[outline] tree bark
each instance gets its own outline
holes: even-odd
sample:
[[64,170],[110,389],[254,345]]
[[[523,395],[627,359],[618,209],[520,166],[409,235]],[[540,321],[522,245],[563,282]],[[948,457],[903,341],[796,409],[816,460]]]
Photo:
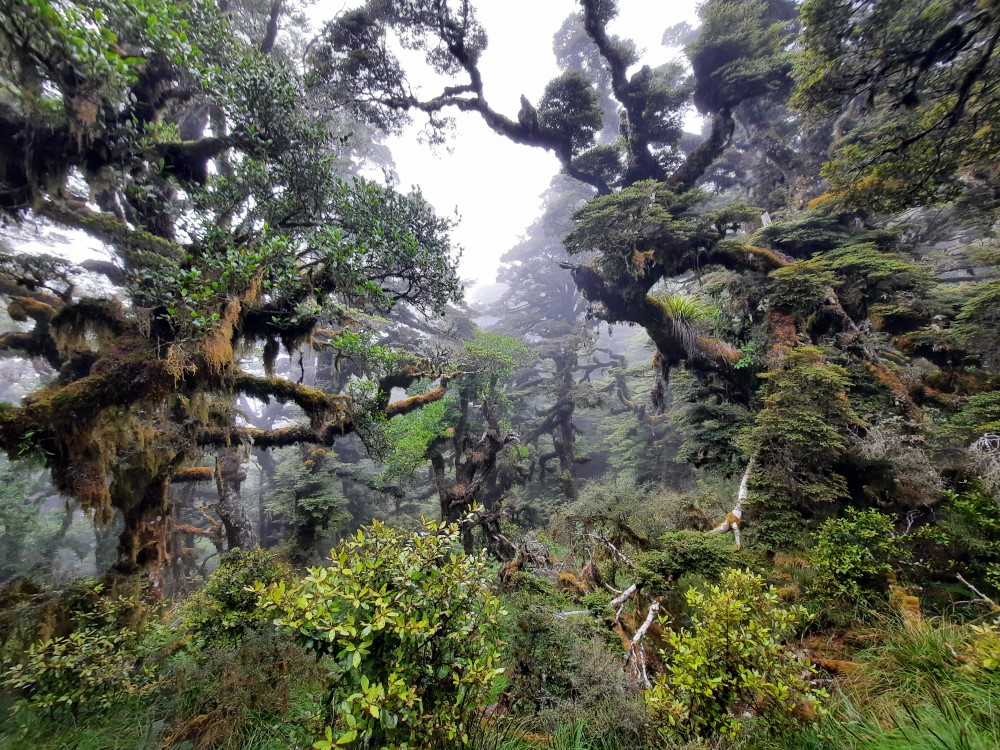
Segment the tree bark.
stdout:
[[247,477],[241,465],[235,448],[229,448],[221,451],[217,458],[216,479],[219,499],[217,509],[225,529],[228,549],[255,549],[258,545],[251,522],[243,507],[240,490],[242,481]]

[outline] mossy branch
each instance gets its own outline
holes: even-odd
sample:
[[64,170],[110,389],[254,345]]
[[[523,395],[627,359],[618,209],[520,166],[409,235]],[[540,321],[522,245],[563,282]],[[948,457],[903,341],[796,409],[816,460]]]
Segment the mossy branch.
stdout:
[[36,212],[57,223],[80,230],[114,247],[131,267],[161,267],[170,262],[178,262],[183,256],[185,251],[181,245],[143,230],[133,229],[126,224],[110,216],[87,209],[84,204],[74,201],[57,201],[45,200],[36,207]]
[[171,475],[170,480],[171,484],[191,482],[209,481],[213,479],[213,471],[211,467],[205,466],[190,466],[181,468],[176,471]]
[[324,423],[330,414],[336,412],[343,412],[350,397],[343,395],[326,393],[320,390],[308,387],[283,378],[275,377],[260,377],[241,372],[233,382],[233,390],[266,402],[272,397],[280,403],[292,402],[301,408],[316,427]]

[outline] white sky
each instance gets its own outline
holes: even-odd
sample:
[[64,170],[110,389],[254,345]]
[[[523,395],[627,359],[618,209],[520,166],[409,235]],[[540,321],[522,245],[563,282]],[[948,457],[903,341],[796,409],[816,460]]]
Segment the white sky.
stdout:
[[[458,120],[447,152],[440,148],[436,154],[417,140],[423,123],[416,120],[401,136],[389,138],[401,189],[416,185],[441,214],[452,215],[456,208],[462,220],[453,235],[456,243],[464,248],[460,274],[465,278],[487,284],[494,282],[499,257],[515,243],[538,214],[540,196],[561,167],[551,152],[512,143],[491,131],[475,113],[448,113]],[[489,35],[489,45],[480,62],[486,97],[494,109],[513,118],[517,115],[521,93],[537,105],[546,83],[559,74],[552,48],[552,37],[567,16],[579,10],[576,0],[477,0],[479,19]],[[657,66],[676,56],[660,45],[665,29],[684,20],[696,24],[696,0],[619,0],[620,12],[609,31],[637,42],[643,63]],[[345,6],[332,3],[320,3],[315,17],[327,19]]]

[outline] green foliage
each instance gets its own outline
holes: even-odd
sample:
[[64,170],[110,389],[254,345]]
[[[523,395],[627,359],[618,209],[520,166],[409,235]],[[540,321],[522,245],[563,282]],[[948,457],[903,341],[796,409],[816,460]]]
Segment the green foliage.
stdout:
[[815,546],[812,553],[813,562],[816,572],[815,585],[821,596],[830,599],[840,599],[856,602],[869,601],[875,593],[886,589],[889,575],[894,571],[891,562],[900,556],[900,544],[895,534],[891,517],[874,510],[859,510],[848,507],[846,517],[826,520],[815,534]]
[[542,706],[548,701],[564,697],[570,692],[572,684],[572,660],[578,641],[576,630],[578,623],[556,617],[556,613],[569,608],[571,604],[565,596],[556,593],[549,584],[549,590],[537,591],[522,583],[517,591],[504,597],[504,608],[507,613],[501,622],[504,644],[504,661],[511,699],[526,706]]
[[115,632],[105,632],[89,628],[82,628],[62,637],[51,639],[32,645],[22,661],[5,670],[2,675],[2,685],[19,696],[16,707],[52,708],[64,707],[76,710],[94,705],[105,707],[128,696],[147,695],[157,688],[153,668],[141,664],[139,656],[133,649],[135,636],[128,628]]
[[967,481],[946,492],[935,522],[921,527],[907,541],[912,548],[911,555],[922,561],[931,577],[950,583],[956,571],[979,587],[1000,592],[1000,509],[995,500],[976,483]]
[[[160,0],[143,0],[130,8],[113,1],[50,3],[43,0],[16,0],[4,10],[11,22],[24,32],[35,48],[47,49],[46,65],[58,64],[75,67],[78,75],[99,82],[104,96],[111,98],[121,96],[128,86],[134,83],[147,59],[143,56],[154,50],[176,64],[190,63],[202,54],[190,41],[191,22],[205,6],[198,2],[187,7]],[[127,41],[140,44],[135,52],[126,52],[119,43],[119,34]],[[70,83],[71,78],[67,76],[60,82]],[[64,101],[68,109],[73,102]],[[22,50],[27,54],[36,50]]]
[[[959,174],[995,152],[1000,112],[990,90],[1000,59],[995,43],[993,22],[965,24],[981,9],[960,0],[931,0],[852,3],[847,0],[810,0],[802,5],[801,16],[805,26],[796,63],[795,103],[815,119],[836,117],[846,110],[853,122],[833,143],[833,156],[822,172],[853,204],[874,210],[894,211],[951,197],[961,190]],[[850,107],[859,95],[865,96],[864,107]]]
[[689,325],[701,322],[712,322],[719,316],[719,311],[701,299],[680,293],[664,293],[655,297],[657,301],[672,319],[677,319]]
[[182,611],[183,627],[206,647],[230,647],[238,644],[247,632],[271,626],[271,618],[258,605],[258,599],[253,590],[255,584],[269,585],[287,579],[291,573],[288,566],[280,563],[266,550],[245,550],[238,548],[224,554],[219,565],[200,589],[185,601]]
[[829,266],[840,278],[837,284],[838,295],[842,304],[849,309],[858,311],[859,316],[865,312],[869,300],[882,299],[901,293],[911,295],[926,296],[932,284],[932,275],[930,266],[915,262],[901,253],[889,252],[874,242],[861,242],[840,247],[823,256]]
[[643,179],[618,191],[591,199],[573,213],[574,226],[564,241],[566,251],[572,255],[590,252],[599,253],[592,264],[604,277],[623,281],[638,280],[644,292],[659,278],[671,277],[699,267],[703,262],[702,253],[714,249],[729,230],[757,215],[758,211],[742,203],[728,203],[719,208],[708,205],[708,195],[699,189],[678,193],[662,182]]
[[586,77],[579,72],[569,71],[549,82],[546,86],[538,107],[538,115],[539,123],[542,127],[556,132],[571,143],[573,151],[577,152],[591,145],[602,126],[602,113],[594,87]]
[[794,722],[792,712],[800,702],[816,709],[824,693],[812,687],[804,675],[812,669],[797,658],[784,643],[806,616],[803,607],[783,608],[774,588],[766,585],[761,577],[731,568],[705,594],[691,588],[686,597],[692,612],[692,628],[664,632],[663,670],[646,694],[646,701],[661,738],[666,741],[705,738],[719,734],[733,737],[741,731],[741,713],[752,708],[768,725],[779,726]]
[[485,378],[507,378],[518,369],[537,359],[537,354],[518,339],[487,331],[477,331],[473,339],[463,342],[462,365]]
[[655,550],[641,554],[637,560],[637,575],[653,592],[665,592],[684,574],[694,574],[713,579],[719,578],[735,561],[735,551],[730,537],[695,531],[666,532],[658,538]]
[[[706,468],[723,475],[739,475],[745,470],[746,458],[737,445],[739,435],[751,426],[752,414],[745,406],[729,403],[716,397],[710,385],[687,371],[682,370],[671,376],[675,406],[671,411],[671,418],[675,423],[682,439],[674,460],[685,462],[699,468]],[[753,359],[752,347],[747,345],[748,357],[737,362],[734,366],[740,370],[744,359]]]
[[565,726],[586,722],[580,733],[590,747],[600,747],[617,739],[626,746],[639,740],[645,725],[639,696],[627,674],[621,669],[620,640],[605,627],[610,597],[602,589],[587,595],[583,601],[598,617],[560,615],[567,609],[579,609],[565,595],[555,592],[550,581],[520,572],[511,584],[515,588],[503,597],[506,613],[501,622],[504,644],[504,660],[508,681],[506,696],[517,712],[537,714],[539,729],[551,730],[557,738]]
[[0,583],[21,575],[44,578],[55,569],[55,558],[60,547],[68,548],[81,558],[88,550],[89,540],[79,538],[88,531],[83,524],[71,528],[68,521],[74,509],[68,507],[60,512],[45,512],[43,508],[44,500],[51,492],[47,480],[40,470],[26,461],[13,462],[0,455]]
[[0,675],[0,683],[15,696],[14,709],[67,709],[78,712],[107,707],[131,696],[149,696],[160,682],[156,664],[148,659],[161,639],[162,629],[157,626],[144,628],[130,621],[139,602],[133,597],[111,598],[103,595],[103,584],[96,584],[79,593],[89,602],[88,608],[70,613],[77,626],[66,635],[48,638],[32,643],[20,657],[5,665]]
[[785,221],[777,221],[757,231],[751,238],[751,243],[767,246],[796,258],[807,258],[817,253],[823,253],[842,245],[847,237],[847,232],[836,217],[830,217],[818,211],[811,211],[799,214]]
[[970,626],[974,635],[968,642],[968,655],[971,662],[968,667],[973,670],[979,670],[990,673],[1000,673],[1000,626],[996,623],[989,623],[984,625],[974,625]]
[[429,448],[437,441],[444,437],[451,421],[449,413],[450,405],[447,400],[443,399],[426,406],[418,411],[397,418],[388,423],[385,428],[385,433],[391,448],[383,469],[383,475],[388,482],[413,477],[416,471],[427,463]]
[[261,596],[261,607],[304,647],[330,659],[329,696],[332,723],[317,748],[339,745],[407,748],[437,741],[466,745],[471,721],[500,670],[494,629],[500,610],[499,601],[483,587],[488,562],[482,556],[472,557],[455,551],[460,536],[457,527],[425,522],[421,531],[405,534],[376,521],[331,551],[331,566],[312,568],[303,580],[256,587]]
[[997,353],[1000,348],[1000,308],[1000,279],[982,284],[975,288],[971,296],[963,303],[961,311],[957,317],[956,332],[961,341],[973,351],[982,355],[988,364],[994,365],[998,363]]
[[775,368],[763,375],[767,380],[764,390],[763,408],[757,414],[753,426],[740,437],[740,446],[755,462],[749,485],[751,502],[764,520],[786,514],[789,519],[803,513],[810,513],[847,494],[846,480],[836,471],[836,465],[847,455],[849,429],[860,423],[846,395],[849,379],[847,371],[838,365],[830,364],[818,348],[799,345],[790,349]]
[[951,422],[965,437],[974,439],[987,432],[1000,432],[1000,391],[990,391],[970,396],[953,416]]
[[773,14],[775,4],[753,0],[710,0],[699,7],[702,24],[698,38],[685,49],[697,79],[693,101],[701,112],[713,112],[747,99],[781,92],[789,88],[790,57],[786,49],[790,38],[789,25],[785,19],[775,18]]
[[835,276],[821,259],[802,261],[777,269],[770,274],[771,286],[770,303],[777,308],[806,316],[816,311],[828,297],[835,281]]

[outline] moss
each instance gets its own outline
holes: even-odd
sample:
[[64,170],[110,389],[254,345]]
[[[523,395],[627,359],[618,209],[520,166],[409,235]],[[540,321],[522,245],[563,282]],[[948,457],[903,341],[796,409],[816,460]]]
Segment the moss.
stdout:
[[14,321],[23,322],[31,319],[40,322],[48,322],[57,314],[57,308],[52,304],[48,304],[37,299],[23,296],[12,297],[7,309],[10,316]]
[[[167,260],[179,261],[183,256],[183,249],[175,243],[156,236],[146,231],[132,229],[125,224],[104,214],[89,213],[85,216],[76,215],[76,220],[70,220],[65,223],[77,224],[83,229],[103,238],[118,248],[133,267],[147,267],[150,260],[157,259],[156,266],[163,266]],[[133,261],[146,261],[137,263]]]
[[307,414],[314,428],[320,427],[331,414],[345,411],[347,396],[328,394],[320,390],[298,384],[286,379],[277,377],[260,377],[242,373],[235,378],[233,385],[234,390],[266,402],[272,397],[281,403],[293,402]]
[[187,482],[210,481],[213,477],[213,472],[210,466],[191,466],[178,469],[171,477],[171,483]]

